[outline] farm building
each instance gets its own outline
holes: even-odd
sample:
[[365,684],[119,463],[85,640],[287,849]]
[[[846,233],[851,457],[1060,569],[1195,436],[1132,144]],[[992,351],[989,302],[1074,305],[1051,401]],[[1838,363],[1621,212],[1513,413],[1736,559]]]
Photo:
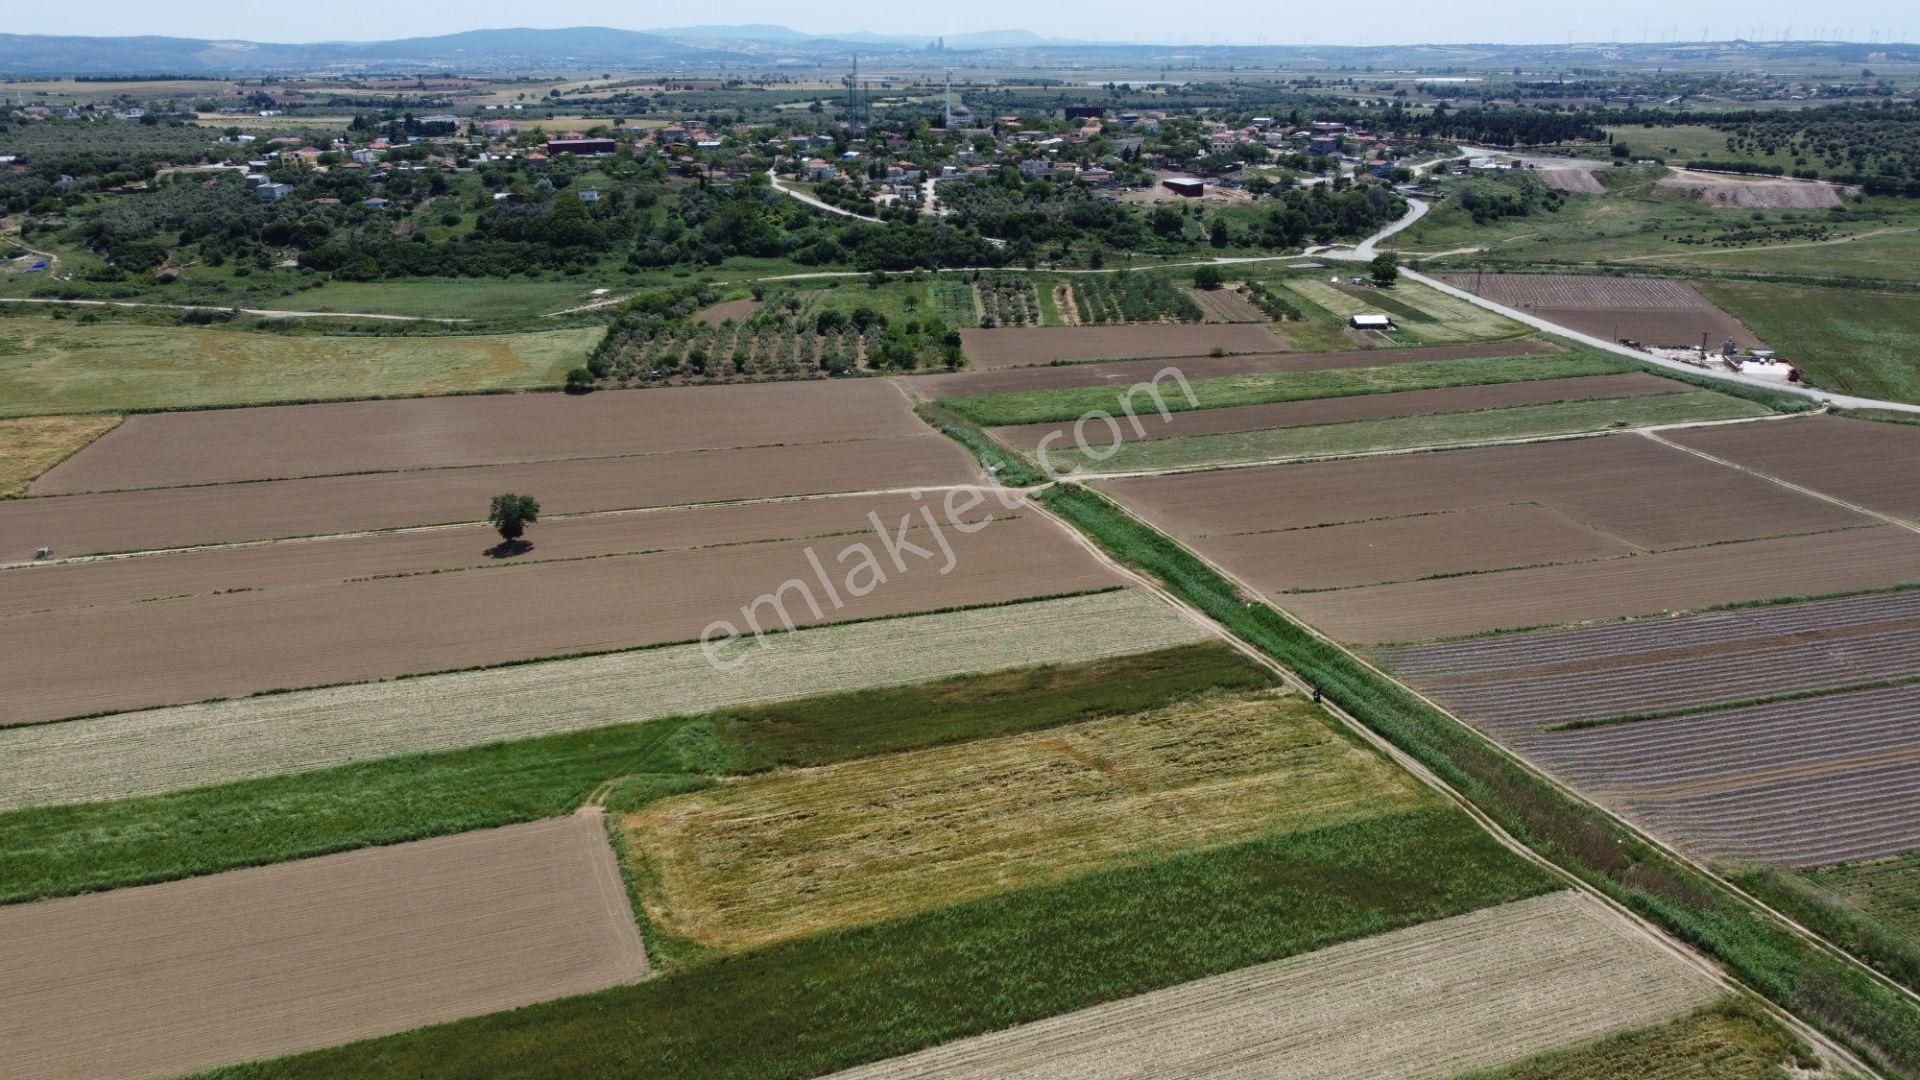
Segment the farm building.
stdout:
[[1374,313],[1353,314],[1349,321],[1351,327],[1356,329],[1385,331],[1394,329],[1394,325],[1389,315]]
[[612,155],[618,150],[618,143],[612,139],[578,138],[580,139],[551,139],[546,142],[547,154],[569,153],[584,156]]
[[1178,177],[1163,179],[1162,186],[1166,189],[1180,196],[1191,198],[1197,198],[1203,196],[1205,189],[1204,181],[1193,178]]

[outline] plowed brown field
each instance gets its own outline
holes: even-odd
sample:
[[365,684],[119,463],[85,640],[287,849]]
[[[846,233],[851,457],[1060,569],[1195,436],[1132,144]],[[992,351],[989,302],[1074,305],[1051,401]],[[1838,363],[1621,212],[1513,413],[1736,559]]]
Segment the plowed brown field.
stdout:
[[1333,636],[1359,645],[1472,634],[1486,631],[1687,610],[1743,601],[1878,588],[1920,581],[1920,535],[1891,525],[1873,528],[1697,548],[1612,560],[1282,597],[1284,605]]
[[1268,321],[1267,316],[1237,291],[1225,289],[1190,289],[1189,294],[1206,314],[1206,321],[1210,323],[1263,323]]
[[[1191,379],[1257,373],[1345,369],[1442,360],[1554,354],[1564,350],[1549,343],[1532,340],[1411,348],[1356,350],[1328,353],[1267,354],[1189,358],[1178,365]],[[916,376],[906,384],[921,397],[938,398],[1103,385],[1124,387],[1150,378],[1168,365],[1161,359],[1026,368]]]
[[975,369],[989,370],[1066,361],[1163,357],[1203,356],[1216,347],[1230,353],[1267,353],[1281,351],[1286,344],[1263,324],[1142,324],[1137,325],[963,329],[961,333],[967,357]]
[[1291,529],[1519,503],[1538,503],[1635,546],[1652,549],[1868,525],[1872,519],[1635,436],[1626,435],[1412,455],[1098,482],[1160,526],[1184,537]]
[[[1646,373],[1619,374],[1352,396],[1180,412],[1165,418],[1145,416],[1139,435],[1129,425],[1121,424],[1122,441],[1138,441],[1509,407],[1552,402],[1649,396],[1688,391],[1687,385]],[[1050,434],[1059,433],[1050,446],[1073,447],[1073,424],[1044,423],[989,429],[995,437],[1015,448],[1032,451]],[[1093,427],[1089,436],[1097,450],[1110,444],[1111,430],[1102,424]],[[1174,387],[1168,394],[1177,399]]]
[[481,520],[493,495],[510,490],[535,495],[547,515],[965,482],[978,476],[977,466],[962,447],[928,430],[926,434],[900,438],[711,451],[641,458],[612,458],[428,470],[0,501],[0,561],[25,559],[40,545],[49,545],[61,556],[331,534]]
[[432,398],[137,415],[44,475],[30,489],[36,495],[398,470],[442,468],[900,437],[925,433],[899,390],[881,379],[737,386],[608,391],[586,395],[536,394]]
[[598,816],[579,816],[100,894],[0,908],[0,1035],[8,1076],[24,1079],[173,1075],[353,1041],[639,980],[649,969],[621,879]]
[[[1001,522],[971,535],[945,530],[956,556],[951,574],[941,575],[944,559],[927,537],[910,538],[936,555],[931,563],[908,553],[906,572],[897,572],[863,515],[851,514],[846,527],[866,535],[558,561],[357,580],[341,579],[386,558],[377,544],[341,549],[340,564],[303,566],[310,584],[133,604],[117,603],[0,618],[0,723],[17,723],[255,693],[697,638],[711,621],[727,619],[744,626],[740,608],[793,578],[808,583],[821,609],[817,615],[795,592],[786,596],[789,614],[799,624],[989,603],[1103,587],[1121,583],[1052,525],[1032,516]],[[889,580],[864,597],[842,594],[843,607],[833,607],[806,554],[814,546],[832,581],[843,582],[851,561],[836,565],[837,557],[859,540],[881,559]],[[763,626],[778,625],[777,615],[762,609]]]
[[1694,286],[1673,280],[1571,275],[1496,274],[1486,275],[1457,274],[1444,278],[1451,284],[1566,327],[1608,340],[1629,338],[1651,344],[1673,346],[1699,345],[1704,337],[1714,351],[1729,336],[1743,347],[1758,347],[1764,344],[1737,320],[1711,303]]
[[1395,931],[974,1038],[839,1074],[839,1080],[1141,1080],[1164,1077],[1221,1077],[1302,1080],[1457,1076],[1623,1030],[1660,1023],[1711,1001],[1722,992],[1714,979],[1653,942],[1584,895],[1562,892]]
[[1885,514],[1920,520],[1920,426],[1853,420],[1830,416],[1813,416],[1767,425],[1765,432],[1747,432],[1738,427],[1679,430],[1666,434],[1671,441]]

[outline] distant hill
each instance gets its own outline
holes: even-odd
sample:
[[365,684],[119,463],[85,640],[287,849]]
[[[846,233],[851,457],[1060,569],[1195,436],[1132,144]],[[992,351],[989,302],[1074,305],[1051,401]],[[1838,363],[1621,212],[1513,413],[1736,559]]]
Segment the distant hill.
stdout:
[[[1149,66],[1198,59],[1211,64],[1335,64],[1390,69],[1446,67],[1495,69],[1519,64],[1567,66],[1602,63],[1747,62],[1761,57],[1818,59],[1856,64],[1877,56],[1900,61],[1920,59],[1920,49],[1907,45],[1812,42],[1715,42],[1660,44],[1304,46],[1122,44],[1055,39],[1016,29],[942,35],[806,34],[781,25],[696,25],[639,32],[599,27],[489,29],[386,41],[278,43],[163,37],[109,37],[0,34],[0,76],[245,75],[344,72],[545,73],[596,69],[762,69],[779,61],[841,64],[850,50],[908,65],[942,65],[946,53],[965,53],[991,64],[997,51],[1026,57],[1038,51],[1059,62]],[[936,40],[944,40],[945,52],[928,51]]]

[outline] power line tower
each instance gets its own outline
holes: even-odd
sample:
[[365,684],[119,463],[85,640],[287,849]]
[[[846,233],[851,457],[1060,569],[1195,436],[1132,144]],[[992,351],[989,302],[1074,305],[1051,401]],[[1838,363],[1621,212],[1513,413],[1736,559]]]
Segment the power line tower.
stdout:
[[852,57],[852,65],[847,81],[848,92],[847,107],[847,120],[850,135],[857,136],[864,132],[866,120],[864,110],[864,103],[861,98],[858,71],[858,58],[856,52]]

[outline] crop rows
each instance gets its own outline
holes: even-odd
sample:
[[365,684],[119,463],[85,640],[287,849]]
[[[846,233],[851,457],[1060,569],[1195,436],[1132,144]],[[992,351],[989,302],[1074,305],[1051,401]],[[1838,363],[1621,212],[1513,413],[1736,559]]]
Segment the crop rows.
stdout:
[[1446,277],[1448,282],[1510,307],[1682,310],[1711,307],[1691,286],[1669,279],[1543,274],[1460,275]]
[[1297,305],[1284,295],[1269,288],[1261,281],[1249,281],[1247,285],[1247,295],[1250,301],[1274,321],[1299,320],[1303,315]]
[[859,365],[865,357],[870,334],[850,327],[821,334],[799,326],[754,321],[710,326],[699,324],[668,324],[638,332],[615,351],[610,374],[619,384],[663,376],[790,375],[843,372]]
[[930,299],[936,312],[945,324],[956,327],[973,327],[980,325],[980,314],[975,304],[973,284],[954,276],[942,276],[933,281],[930,287]]
[[1493,732],[1506,734],[1539,726],[1754,699],[1782,693],[1828,689],[1920,674],[1920,592],[1901,592],[1567,631],[1551,631],[1489,640],[1382,650],[1379,657],[1400,675]]
[[1085,275],[1075,281],[1073,291],[1075,309],[1081,324],[1164,322],[1200,322],[1205,315],[1192,298],[1165,276],[1145,273],[1117,273],[1105,275]]
[[980,277],[973,285],[982,313],[978,324],[983,327],[1039,325],[1043,322],[1038,294],[1033,282],[1024,276],[1013,274],[994,274]]

